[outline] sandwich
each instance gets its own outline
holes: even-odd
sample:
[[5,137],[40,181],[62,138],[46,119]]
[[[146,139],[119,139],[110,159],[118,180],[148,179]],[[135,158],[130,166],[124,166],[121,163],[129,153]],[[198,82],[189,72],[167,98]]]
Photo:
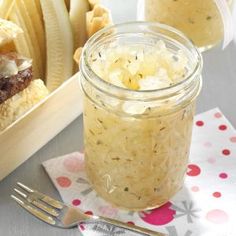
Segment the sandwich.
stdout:
[[19,34],[23,33],[22,29],[15,24],[9,21],[0,18],[0,132],[2,131],[30,109],[41,100],[48,95],[48,91],[41,79],[33,79],[32,60],[16,53],[17,52],[12,52],[14,46],[8,46],[13,45],[13,41]]

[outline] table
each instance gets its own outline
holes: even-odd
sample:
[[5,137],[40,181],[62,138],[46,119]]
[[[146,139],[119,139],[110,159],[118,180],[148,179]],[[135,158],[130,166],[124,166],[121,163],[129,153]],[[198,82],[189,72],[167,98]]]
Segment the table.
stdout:
[[[10,195],[14,186],[17,181],[21,181],[28,185],[38,189],[58,199],[59,195],[48,178],[41,165],[42,162],[56,156],[82,149],[83,145],[82,137],[83,133],[82,115],[72,123],[51,141],[0,183],[0,236],[40,236],[44,235],[57,236],[73,236],[77,235],[76,229],[68,230],[63,230],[52,227],[34,218],[19,207],[10,199]],[[236,39],[224,52],[218,48],[204,53],[203,88],[198,100],[197,113],[202,112],[218,106],[236,128]],[[117,1],[113,0],[105,0],[103,1],[112,11],[115,22],[120,22],[135,19],[135,6],[136,0],[121,0]]]

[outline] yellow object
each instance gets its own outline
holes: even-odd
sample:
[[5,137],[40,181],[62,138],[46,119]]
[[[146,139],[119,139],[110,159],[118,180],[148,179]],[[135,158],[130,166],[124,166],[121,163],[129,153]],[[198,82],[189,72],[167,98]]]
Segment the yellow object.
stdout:
[[23,33],[23,30],[17,25],[12,22],[5,20],[0,18],[0,46],[1,46],[6,43],[8,43],[13,40],[13,39],[17,37],[17,35]]
[[114,46],[110,48],[105,48],[93,53],[89,59],[92,68],[97,75],[106,81],[117,86],[134,90],[147,90],[158,89],[168,87],[177,83],[184,79],[188,71],[188,63],[186,55],[181,51],[173,53],[168,49],[163,41],[159,41],[152,47],[141,45],[126,46],[124,45]]
[[33,69],[34,73],[33,74],[34,78],[44,78],[44,69],[42,58],[42,54],[41,50],[39,46],[37,34],[35,30],[36,27],[32,25],[32,22],[30,17],[25,6],[21,0],[16,0],[10,15],[9,18],[11,21],[15,23],[23,29],[24,34],[20,35],[14,41],[16,48],[17,52],[22,55],[29,58],[32,58],[33,62]]
[[70,5],[70,9],[69,13],[70,21],[72,26],[74,38],[74,50],[75,50],[80,47],[82,47],[85,43],[87,39],[86,24],[86,14],[89,10],[89,4],[87,0],[71,0]]
[[20,5],[21,3],[22,11],[27,13],[23,19],[28,20],[27,25],[30,33],[30,37],[33,42],[34,48],[34,50],[39,51],[39,58],[37,58],[37,64],[39,64],[42,69],[42,71],[40,75],[40,79],[45,77],[46,59],[46,43],[44,26],[43,22],[43,18],[39,0],[33,0],[35,1],[29,0],[21,0]]
[[1,131],[11,124],[24,114],[26,112],[29,110],[36,104],[41,100],[48,95],[48,91],[44,84],[42,80],[38,79],[32,81],[29,86],[22,91],[18,93],[1,104],[0,105],[0,131]]
[[182,35],[160,25],[156,24],[138,22],[111,27],[96,34],[87,46],[81,60],[81,83],[84,94],[84,135],[86,172],[91,184],[100,196],[114,205],[131,210],[141,210],[159,207],[165,203],[179,191],[183,184],[183,178],[187,167],[191,137],[192,125],[195,106],[195,100],[201,88],[201,77],[202,61],[200,55],[187,38]]
[[82,102],[78,77],[78,73],[76,75],[69,79],[59,88],[37,104],[28,112],[4,130],[0,132],[0,142],[1,146],[0,151],[0,181],[6,176],[14,170],[21,164],[32,156],[32,155],[46,144],[69,124],[82,113]]
[[[197,46],[203,49],[209,48],[215,45],[221,41],[223,37],[223,24],[221,16],[216,4],[214,0],[152,0],[145,0],[145,20],[150,21],[156,21],[162,23],[167,24],[176,28],[180,30],[186,34]],[[232,1],[228,1],[229,3]]]
[[90,8],[93,9],[95,5],[100,4],[100,0],[88,0],[89,4],[90,4]]
[[0,1],[0,18],[6,19],[9,17],[9,13],[10,14],[14,4],[15,4],[15,0],[4,0]]
[[58,87],[66,80],[72,76],[73,72],[73,53],[74,48],[72,28],[70,23],[69,16],[67,9],[65,5],[64,0],[40,0],[45,24],[46,34],[47,59],[46,74],[46,84],[49,91],[53,91]]
[[86,16],[87,32],[88,37],[92,36],[95,33],[101,29],[107,26],[112,25],[112,20],[111,15],[109,10],[101,5],[95,5],[92,11],[87,12]]

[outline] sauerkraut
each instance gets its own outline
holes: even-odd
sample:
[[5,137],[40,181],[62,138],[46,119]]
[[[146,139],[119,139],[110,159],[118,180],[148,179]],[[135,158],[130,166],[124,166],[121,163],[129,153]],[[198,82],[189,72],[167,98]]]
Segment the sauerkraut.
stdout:
[[185,78],[188,70],[188,62],[187,58],[181,50],[175,53],[168,49],[163,41],[157,41],[154,46],[134,45],[124,46],[110,45],[109,48],[105,48],[99,52],[95,52],[90,58],[90,63],[92,68],[100,78],[119,87],[127,88],[133,90],[147,90],[158,89],[168,87],[179,82]]
[[[197,46],[202,48],[206,47],[213,46],[219,42],[223,37],[223,24],[221,16],[216,4],[214,0],[150,0],[145,0],[145,19],[148,21],[156,21],[162,23],[167,24],[176,28],[180,30],[186,34]],[[230,6],[232,1],[230,0],[228,2]]]
[[[163,107],[158,106],[154,101],[146,102],[139,101],[133,102],[124,99],[119,101],[109,99],[110,108],[107,101],[90,87],[90,92],[96,98],[96,102],[86,96],[84,102],[84,125],[86,169],[89,180],[100,196],[118,207],[134,210],[148,209],[160,206],[169,200],[182,186],[188,160],[194,110],[194,101],[176,109],[171,110],[172,104],[177,101],[166,101]],[[116,45],[106,48],[99,52],[95,52],[91,55],[89,63],[96,74],[109,83],[125,89],[143,91],[167,88],[181,82],[188,74],[189,61],[182,51],[175,53],[166,47],[160,40],[155,46],[142,45],[126,46]],[[165,113],[167,106],[169,111]]]

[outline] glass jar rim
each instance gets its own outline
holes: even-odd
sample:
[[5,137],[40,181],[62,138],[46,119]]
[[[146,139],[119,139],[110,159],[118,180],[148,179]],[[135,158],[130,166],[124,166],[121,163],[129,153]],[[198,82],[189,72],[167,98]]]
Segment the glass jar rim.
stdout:
[[[86,77],[92,78],[96,82],[88,81],[93,84],[98,90],[103,91],[109,91],[110,89],[114,89],[118,92],[128,93],[132,93],[134,95],[148,94],[166,92],[173,89],[176,90],[188,82],[193,78],[198,75],[201,71],[203,66],[203,61],[201,53],[198,49],[193,43],[185,34],[171,26],[156,22],[135,21],[129,22],[117,24],[112,25],[100,30],[90,37],[84,46],[82,52],[80,62],[80,67],[81,73]],[[106,81],[100,77],[93,71],[88,60],[88,55],[87,51],[88,47],[97,41],[100,37],[110,31],[121,28],[127,26],[142,26],[155,27],[161,30],[165,30],[169,32],[169,33],[173,33],[177,36],[184,40],[187,44],[189,52],[190,50],[193,56],[195,54],[196,61],[195,65],[191,71],[191,73],[188,73],[186,77],[182,80],[172,85],[167,87],[149,90],[134,90],[118,86],[110,83]],[[102,86],[96,86],[95,83],[100,83]],[[173,43],[175,40],[173,37]],[[107,89],[102,88],[108,88]],[[140,32],[135,32],[138,33]],[[88,75],[89,72],[89,77]],[[111,92],[106,92],[109,93]]]

